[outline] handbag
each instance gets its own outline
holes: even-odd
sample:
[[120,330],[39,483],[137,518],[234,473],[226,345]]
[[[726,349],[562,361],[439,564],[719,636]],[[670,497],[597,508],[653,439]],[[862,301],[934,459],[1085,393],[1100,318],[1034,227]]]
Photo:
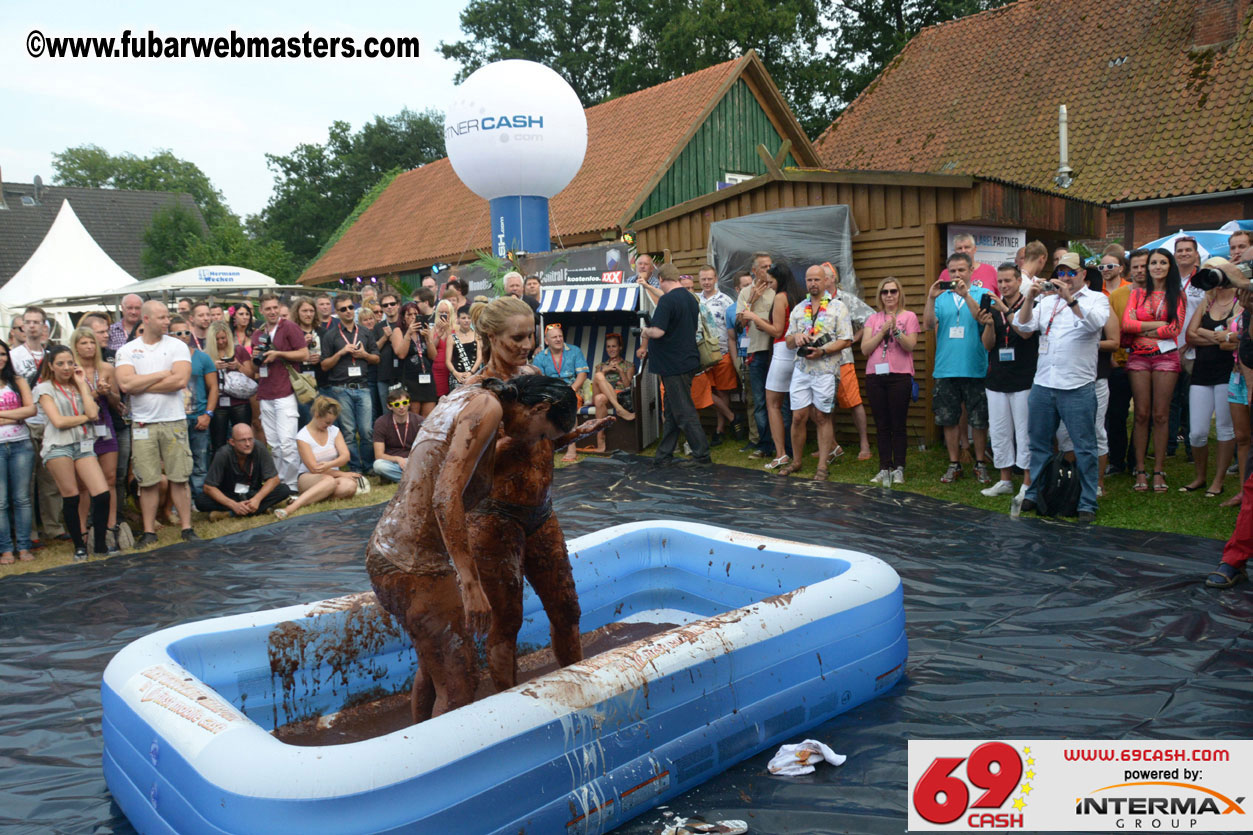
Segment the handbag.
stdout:
[[317,388],[311,383],[307,377],[293,369],[285,360],[284,364],[287,369],[292,389],[299,403],[307,404],[313,401],[318,395]]
[[238,371],[226,371],[224,376],[221,388],[223,394],[233,399],[246,400],[255,395],[258,387],[257,381]]

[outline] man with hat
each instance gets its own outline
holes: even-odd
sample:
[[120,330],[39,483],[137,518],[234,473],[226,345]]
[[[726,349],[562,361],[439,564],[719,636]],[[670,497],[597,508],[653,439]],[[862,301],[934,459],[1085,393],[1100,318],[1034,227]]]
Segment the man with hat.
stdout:
[[1036,280],[1027,288],[1026,299],[1015,318],[1018,331],[1038,333],[1037,368],[1028,402],[1031,480],[1022,505],[1024,512],[1035,509],[1041,477],[1051,454],[1059,422],[1064,422],[1073,442],[1081,489],[1078,512],[1080,523],[1093,522],[1097,506],[1098,462],[1096,430],[1097,403],[1096,384],[1098,345],[1111,308],[1104,294],[1087,287],[1086,274],[1076,253],[1068,253],[1060,258],[1051,281]]

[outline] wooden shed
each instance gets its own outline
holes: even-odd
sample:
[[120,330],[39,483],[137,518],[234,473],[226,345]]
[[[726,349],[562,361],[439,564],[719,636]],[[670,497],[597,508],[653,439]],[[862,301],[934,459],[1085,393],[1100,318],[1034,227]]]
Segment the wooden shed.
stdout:
[[[693,270],[708,260],[707,245],[712,222],[786,208],[839,204],[850,205],[858,231],[853,240],[854,266],[864,300],[874,308],[878,280],[893,275],[903,283],[908,307],[921,318],[927,289],[944,267],[948,224],[1026,229],[1028,240],[1040,239],[1050,246],[1074,239],[1099,239],[1105,235],[1106,210],[1103,206],[973,176],[866,171],[839,171],[780,167],[786,148],[774,159],[761,147],[769,172],[742,183],[695,198],[633,222],[638,251],[659,254],[668,249],[680,270]],[[935,340],[923,337],[915,351],[916,378],[922,393],[909,414],[910,437],[933,443],[936,437],[929,386]],[[837,434],[845,442],[853,430],[849,412],[837,410]],[[864,357],[855,349],[859,375],[864,385]]]

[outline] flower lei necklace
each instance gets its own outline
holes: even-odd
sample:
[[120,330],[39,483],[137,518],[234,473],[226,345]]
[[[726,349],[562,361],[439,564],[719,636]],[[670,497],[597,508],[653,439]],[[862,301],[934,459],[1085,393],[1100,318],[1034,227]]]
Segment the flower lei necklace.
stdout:
[[[812,299],[807,299],[804,310],[804,320],[810,335],[818,335],[823,329],[823,323],[815,320],[812,308]],[[824,298],[820,301],[818,315],[821,316],[828,308],[830,300],[830,296],[824,296]]]

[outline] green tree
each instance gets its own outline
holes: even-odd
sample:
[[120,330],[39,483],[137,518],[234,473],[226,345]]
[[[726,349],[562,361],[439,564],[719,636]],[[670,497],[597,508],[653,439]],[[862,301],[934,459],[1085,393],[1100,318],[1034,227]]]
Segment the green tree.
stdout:
[[208,236],[190,241],[178,270],[211,264],[221,264],[245,267],[265,274],[284,284],[293,284],[300,272],[295,259],[280,243],[273,241],[260,241],[247,234],[240,223],[219,225],[211,230]]
[[460,14],[465,40],[439,44],[441,54],[459,63],[458,81],[486,63],[512,57],[542,62],[566,78],[586,106],[627,94],[756,50],[808,134],[816,137],[922,27],[1005,4],[1008,0],[659,0],[653,3],[627,3],[622,0],[472,0]]
[[178,271],[190,246],[204,237],[204,232],[198,219],[189,211],[179,205],[171,205],[159,210],[153,217],[143,236],[144,244],[141,254],[141,264],[145,278],[152,278]]
[[267,163],[275,177],[274,192],[261,214],[248,220],[248,227],[262,240],[281,243],[300,264],[306,264],[318,254],[325,242],[373,186],[390,171],[411,169],[444,156],[442,113],[430,109],[418,114],[407,109],[392,117],[376,117],[353,134],[350,124],[337,120],[330,127],[326,144],[303,143],[285,155],[266,154]]
[[54,182],[59,185],[81,187],[184,192],[191,195],[200,209],[207,225],[212,227],[233,217],[220,191],[215,188],[206,174],[194,163],[177,158],[170,150],[160,150],[147,158],[129,154],[113,155],[93,144],[69,148],[53,156]]
[[552,68],[566,79],[586,107],[615,95],[613,82],[615,69],[623,60],[636,58],[631,37],[631,6],[624,0],[472,0],[461,13],[461,28],[468,38],[454,43],[440,42],[440,54],[462,65],[456,78],[459,82],[483,65],[500,60],[523,59],[542,63]]

